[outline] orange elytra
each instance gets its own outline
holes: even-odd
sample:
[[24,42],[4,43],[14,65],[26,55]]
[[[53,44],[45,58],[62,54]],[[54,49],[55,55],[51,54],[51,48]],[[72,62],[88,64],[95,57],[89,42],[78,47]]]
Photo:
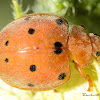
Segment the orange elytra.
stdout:
[[93,86],[90,78],[87,74],[86,76],[83,69],[84,68],[88,66],[92,63],[92,56],[93,56],[98,60],[96,61],[100,61],[99,57],[100,55],[100,38],[96,35],[92,33],[88,34],[86,33],[85,29],[81,26],[73,25],[68,35],[69,27],[68,23],[65,19],[55,15],[51,14],[40,13],[38,14],[29,14],[22,17],[12,22],[5,27],[0,33],[0,64],[1,66],[0,71],[1,79],[3,80],[10,85],[21,89],[30,90],[36,90],[40,91],[53,89],[58,87],[62,85],[68,81],[71,73],[69,63],[70,61],[74,60],[74,62],[78,71],[79,71],[83,78],[84,78],[89,81],[89,87],[88,91]]

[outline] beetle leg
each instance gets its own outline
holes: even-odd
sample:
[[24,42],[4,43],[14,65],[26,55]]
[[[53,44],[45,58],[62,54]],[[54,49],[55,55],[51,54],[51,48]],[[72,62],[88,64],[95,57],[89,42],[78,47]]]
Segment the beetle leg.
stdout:
[[83,78],[89,82],[89,86],[87,91],[90,91],[91,89],[91,87],[93,87],[92,81],[89,75],[86,75],[82,67],[80,67],[80,65],[75,62],[76,69],[77,69]]

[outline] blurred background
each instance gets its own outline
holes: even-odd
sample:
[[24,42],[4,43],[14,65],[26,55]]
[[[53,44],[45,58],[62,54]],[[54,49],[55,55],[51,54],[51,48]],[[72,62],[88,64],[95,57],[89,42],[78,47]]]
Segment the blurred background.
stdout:
[[[29,13],[41,13],[39,12],[44,13],[44,12],[47,13],[52,13],[63,17],[68,20],[69,24],[71,25],[76,24],[80,25],[84,25],[85,29],[86,27],[87,32],[93,32],[97,34],[100,34],[100,27],[99,29],[100,25],[100,0],[19,0],[19,3],[22,4],[22,8],[24,12],[26,8],[29,7],[28,12]],[[12,2],[11,4],[11,0],[0,0],[0,14],[1,12],[0,19],[0,30],[7,24],[13,20],[13,16],[12,15],[13,9],[11,8]]]
[[11,4],[11,0],[0,0],[0,31],[7,23],[11,22],[12,18],[13,20],[12,14],[12,10],[10,4]]

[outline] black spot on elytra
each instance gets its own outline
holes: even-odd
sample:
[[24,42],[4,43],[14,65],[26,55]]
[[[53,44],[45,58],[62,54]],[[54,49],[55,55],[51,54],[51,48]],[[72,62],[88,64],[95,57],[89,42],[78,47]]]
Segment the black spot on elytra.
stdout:
[[31,65],[30,67],[30,71],[34,72],[35,70],[36,72],[36,66],[35,65]]
[[62,48],[57,48],[53,51],[57,54],[60,54],[62,52]]
[[94,33],[92,34],[96,35],[98,34]]
[[10,41],[6,41],[5,45],[8,46],[9,42]]
[[63,20],[59,19],[56,19],[56,23],[59,25],[62,25],[64,23]]
[[24,19],[27,20],[31,19],[31,17],[27,17],[27,18]]
[[54,43],[55,48],[54,53],[59,54],[62,52],[62,48],[60,48],[64,45],[61,44],[63,43],[57,42]]
[[7,57],[5,60],[5,62],[8,62],[9,61]]
[[100,51],[96,52],[96,56],[100,56],[100,52],[98,52]]
[[34,87],[34,84],[30,83],[29,82],[28,86],[33,87]]
[[35,31],[35,29],[31,28],[30,27],[28,33],[31,34],[33,34]]
[[54,46],[55,44],[55,47],[62,47],[62,43],[58,42],[55,42]]
[[65,73],[61,73],[58,77],[59,80],[61,80],[65,79],[66,75]]

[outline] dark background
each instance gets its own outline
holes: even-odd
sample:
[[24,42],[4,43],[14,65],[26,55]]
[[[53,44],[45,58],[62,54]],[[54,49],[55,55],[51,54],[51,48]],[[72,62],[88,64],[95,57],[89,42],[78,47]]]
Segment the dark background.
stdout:
[[13,20],[12,11],[11,4],[11,0],[0,0],[0,31],[5,25]]

